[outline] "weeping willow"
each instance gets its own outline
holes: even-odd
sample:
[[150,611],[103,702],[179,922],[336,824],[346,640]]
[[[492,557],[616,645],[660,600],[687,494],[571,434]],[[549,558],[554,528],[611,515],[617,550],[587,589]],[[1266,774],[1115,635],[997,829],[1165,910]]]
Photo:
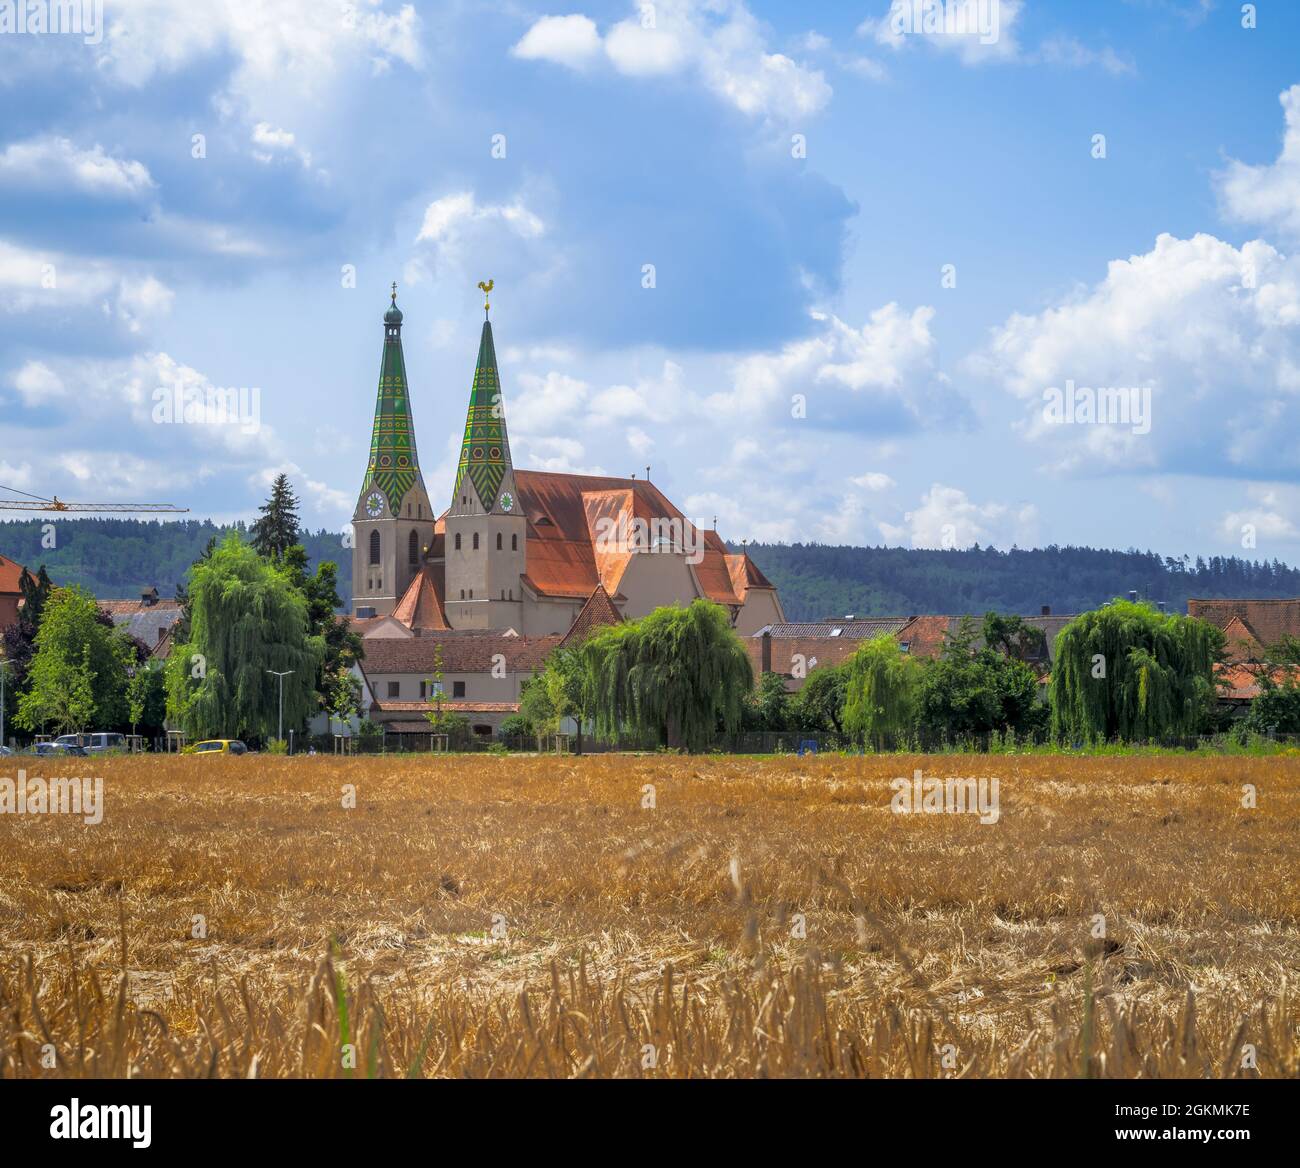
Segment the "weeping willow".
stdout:
[[850,736],[881,750],[913,728],[918,708],[921,667],[916,659],[904,653],[894,636],[881,634],[859,647],[847,664],[846,700],[842,719],[845,730]]
[[1213,666],[1222,656],[1225,638],[1220,630],[1202,620],[1159,612],[1149,605],[1118,600],[1073,620],[1057,637],[1050,689],[1053,734],[1060,740],[1087,741],[1110,740],[1141,741],[1168,735],[1197,734],[1204,714],[1214,697]]
[[698,752],[708,747],[720,727],[733,733],[740,724],[744,699],[753,687],[753,671],[747,652],[720,605],[698,598],[688,607],[661,607],[643,618],[600,630],[582,646],[583,706],[592,718],[598,736],[610,741],[622,734]]
[[314,688],[318,665],[326,653],[322,637],[310,637],[306,597],[292,585],[287,572],[265,560],[233,533],[207,559],[196,564],[189,589],[192,615],[190,643],[174,647],[167,663],[167,710],[169,719],[191,737],[275,738],[280,720],[280,680],[267,671],[294,671],[283,679],[283,723],[286,728],[301,727],[317,709]]

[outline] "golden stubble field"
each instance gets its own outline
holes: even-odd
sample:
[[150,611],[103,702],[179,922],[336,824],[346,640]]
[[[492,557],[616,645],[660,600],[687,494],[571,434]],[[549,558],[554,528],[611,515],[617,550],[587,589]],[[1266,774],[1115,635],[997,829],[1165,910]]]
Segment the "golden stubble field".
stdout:
[[[104,777],[104,822],[91,826],[69,816],[0,815],[0,1076],[904,1076],[1300,1076],[1300,898],[1297,887],[1300,760],[1187,757],[1070,759],[1046,757],[693,758],[672,756],[271,758],[84,759],[80,772]],[[891,813],[889,780],[920,767],[926,776],[999,776],[1001,818]],[[1257,806],[1243,807],[1243,783],[1255,786]]]

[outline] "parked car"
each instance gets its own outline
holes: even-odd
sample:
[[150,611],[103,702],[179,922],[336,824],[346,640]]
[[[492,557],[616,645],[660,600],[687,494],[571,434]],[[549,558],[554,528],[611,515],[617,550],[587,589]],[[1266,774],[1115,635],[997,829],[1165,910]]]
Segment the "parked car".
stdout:
[[67,734],[55,739],[56,744],[73,745],[80,746],[90,753],[100,753],[110,750],[125,750],[126,744],[124,734],[113,732],[92,732],[79,734]]
[[0,756],[11,756],[14,752],[8,747],[0,744]]
[[88,757],[88,751],[83,747],[75,743],[67,743],[59,741],[37,743],[32,749],[32,753],[40,757]]
[[192,750],[197,754],[213,754],[220,753],[230,755],[243,755],[247,753],[247,747],[242,741],[223,739],[219,740],[207,740],[197,743]]

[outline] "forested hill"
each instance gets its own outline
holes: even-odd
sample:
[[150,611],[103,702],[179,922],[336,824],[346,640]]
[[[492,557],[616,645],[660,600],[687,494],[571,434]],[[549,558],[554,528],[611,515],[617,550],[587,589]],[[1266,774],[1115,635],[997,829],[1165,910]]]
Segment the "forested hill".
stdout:
[[[75,519],[46,516],[36,520],[0,521],[0,553],[34,571],[43,563],[56,585],[80,584],[100,599],[136,599],[144,588],[157,586],[160,596],[173,596],[194,560],[200,555],[211,538],[222,539],[231,529],[247,535],[245,524],[225,526],[197,520],[173,522],[133,519],[81,518]],[[333,560],[339,567],[339,592],[346,600],[351,595],[351,550],[343,546],[341,532],[324,530],[302,536],[313,566],[320,560]],[[43,525],[51,523],[54,548],[43,547]]]
[[1171,559],[1147,552],[1061,547],[1003,552],[993,549],[933,550],[807,545],[750,544],[747,551],[779,590],[788,620],[813,620],[844,615],[981,614],[989,610],[1032,615],[1048,604],[1056,614],[1079,613],[1135,589],[1143,598],[1166,601],[1171,611],[1185,611],[1188,596],[1274,598],[1300,596],[1300,571],[1278,562],[1253,562],[1231,557]]
[[[1174,559],[1141,552],[1062,547],[1004,552],[981,548],[941,551],[883,548],[750,544],[749,553],[779,589],[788,619],[803,620],[845,615],[980,614],[990,609],[1034,615],[1046,604],[1057,613],[1078,613],[1132,589],[1153,600],[1165,600],[1172,611],[1185,611],[1187,597],[1300,597],[1300,571],[1277,562],[1251,562],[1236,558]],[[162,596],[171,596],[211,537],[222,538],[230,529],[245,533],[244,525],[222,526],[206,521],[161,522],[141,519],[53,518],[54,547],[41,547],[47,518],[0,522],[0,553],[35,570],[43,562],[57,584],[80,584],[101,599],[135,598],[145,587],[156,586]],[[347,600],[351,593],[351,554],[338,531],[320,531],[302,537],[313,564],[328,558],[339,566],[339,593]]]

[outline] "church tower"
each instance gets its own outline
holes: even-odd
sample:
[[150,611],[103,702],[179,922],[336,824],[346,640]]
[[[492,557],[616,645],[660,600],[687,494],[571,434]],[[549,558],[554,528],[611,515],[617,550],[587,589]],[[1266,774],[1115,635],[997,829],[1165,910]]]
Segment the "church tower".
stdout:
[[494,282],[479,284],[485,295],[485,316],[453,497],[445,521],[445,607],[450,625],[457,629],[498,629],[510,627],[523,633],[522,577],[526,570],[526,524],[515,487],[498,370],[487,299]]
[[426,552],[433,542],[435,516],[420,472],[401,339],[402,314],[396,305],[396,284],[392,285],[392,304],[384,316],[384,341],[368,468],[353,517],[353,614],[358,617],[389,615],[421,566]]

